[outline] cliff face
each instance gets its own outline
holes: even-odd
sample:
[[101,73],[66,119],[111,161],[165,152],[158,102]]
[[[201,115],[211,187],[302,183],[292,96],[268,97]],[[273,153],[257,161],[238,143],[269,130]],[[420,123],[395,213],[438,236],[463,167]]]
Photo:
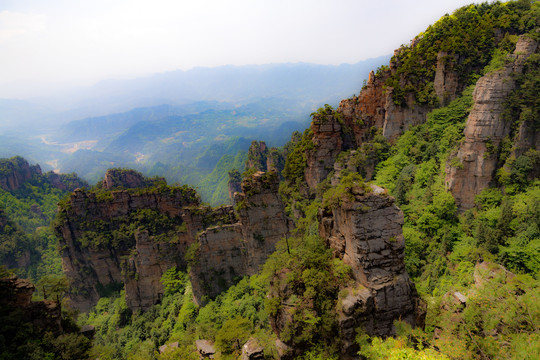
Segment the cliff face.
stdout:
[[[402,233],[403,217],[402,211],[394,205],[394,199],[386,194],[383,189],[372,185],[369,192],[360,187],[351,189],[351,197],[345,195],[341,204],[319,209],[318,217],[319,225],[319,234],[336,256],[352,268],[353,279],[339,291],[339,297],[334,310],[337,315],[338,328],[343,358],[356,358],[358,347],[355,341],[358,327],[370,336],[387,336],[395,334],[394,321],[400,319],[414,326],[423,326],[425,315],[425,305],[419,297],[414,286],[405,269],[404,260],[405,241]],[[289,282],[283,280],[289,278],[289,270],[285,269],[276,276],[270,297],[281,300],[277,310],[271,317],[271,325],[278,335],[282,335],[295,322],[294,315],[297,304],[292,286]],[[303,349],[295,349],[293,340],[284,340],[292,347],[291,354],[300,353]]]
[[352,268],[355,284],[347,288],[347,294],[338,305],[337,309],[341,331],[344,351],[354,354],[357,350],[354,344],[357,329],[360,325],[368,335],[386,336],[396,333],[393,324],[394,320],[401,319],[415,326],[423,326],[423,306],[414,286],[407,273],[403,262],[405,243],[402,233],[403,217],[402,211],[394,205],[394,199],[384,194],[384,190],[372,185],[373,192],[363,195],[356,195],[354,201],[341,206],[319,211],[319,232],[334,252],[335,256],[341,259]]
[[[126,282],[126,297],[132,309],[149,307],[164,293],[157,284],[164,270],[159,263],[165,256],[167,260],[162,267],[173,264],[185,269],[183,255],[188,246],[195,241],[196,233],[204,229],[204,210],[199,213],[199,201],[191,197],[194,193],[187,193],[180,188],[172,191],[135,193],[125,190],[110,192],[112,198],[98,199],[95,193],[77,190],[72,194],[68,205],[61,210],[56,230],[59,235],[62,252],[63,271],[68,277],[74,290],[69,296],[75,307],[87,312],[98,300],[102,289]],[[132,236],[127,235],[99,240],[100,233],[111,233],[137,215],[143,218],[150,215],[149,209],[159,217],[166,217],[182,228],[177,230],[168,228],[175,233],[163,240],[154,238],[161,234],[161,229],[154,229],[149,233],[134,228]]]
[[41,175],[41,168],[37,165],[30,165],[27,161],[20,157],[14,157],[10,159],[0,159],[0,187],[7,191],[15,191],[25,182],[31,179],[35,175]]
[[[388,68],[382,69],[376,74],[372,71],[366,84],[358,95],[341,101],[336,111],[314,114],[311,126],[313,133],[312,141],[315,148],[307,153],[307,166],[305,172],[305,179],[310,189],[314,190],[316,185],[325,179],[332,169],[337,156],[343,151],[357,148],[372,138],[378,128],[387,140],[393,141],[410,127],[425,122],[427,113],[432,110],[432,106],[418,104],[411,92],[405,99],[405,103],[397,105],[393,99],[393,89],[385,84],[388,78],[397,71],[399,64],[393,60]],[[455,72],[451,71],[451,66],[442,60],[437,63],[436,80],[436,91],[441,94],[441,101],[454,98],[460,89]],[[373,173],[372,169],[364,169],[368,173]],[[402,82],[406,83],[407,79],[403,77]]]
[[242,193],[235,193],[235,200],[239,221],[234,224],[230,224],[209,228],[199,236],[199,259],[191,267],[191,274],[194,296],[200,302],[205,294],[213,297],[231,285],[241,276],[255,274],[274,250],[277,242],[283,237],[288,235],[291,224],[285,215],[283,204],[278,194],[279,178],[276,172],[263,172],[259,171],[243,181],[241,185]]
[[74,306],[83,311],[88,311],[97,301],[103,291],[125,285],[127,305],[133,310],[148,308],[159,301],[164,293],[160,278],[166,270],[173,266],[184,270],[188,267],[184,258],[189,246],[198,246],[196,260],[191,267],[191,275],[195,297],[200,301],[206,296],[213,297],[234,283],[239,277],[255,273],[274,249],[275,243],[288,232],[288,224],[277,191],[278,178],[276,174],[258,172],[242,183],[243,194],[237,194],[241,208],[237,216],[230,206],[211,209],[200,204],[194,190],[181,188],[122,190],[107,192],[103,195],[89,191],[77,190],[72,194],[68,205],[62,208],[56,226],[62,250],[63,269],[70,280],[73,290],[69,296]]
[[[504,106],[505,101],[510,93],[515,87],[514,75],[521,73],[526,59],[536,51],[537,43],[529,38],[520,36],[513,55],[509,56],[508,61],[502,69],[489,73],[478,80],[473,95],[474,104],[468,118],[465,130],[465,139],[455,157],[459,165],[447,164],[446,173],[446,179],[447,187],[452,193],[460,210],[465,210],[474,207],[474,197],[494,181],[496,171],[500,165],[498,161],[499,147],[504,138],[510,135],[512,122],[503,118]],[[529,124],[523,123],[519,130],[518,143],[523,142],[520,147],[521,151],[537,141],[536,134],[531,133]]]

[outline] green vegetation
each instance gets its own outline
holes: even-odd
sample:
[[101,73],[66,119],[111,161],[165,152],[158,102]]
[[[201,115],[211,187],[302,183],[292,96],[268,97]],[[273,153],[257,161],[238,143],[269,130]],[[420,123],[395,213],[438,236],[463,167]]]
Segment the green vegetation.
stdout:
[[279,193],[286,204],[286,210],[289,215],[292,212],[294,207],[302,207],[307,205],[308,199],[305,195],[308,190],[305,182],[304,173],[307,166],[306,152],[314,149],[314,145],[312,141],[313,131],[308,127],[301,136],[297,131],[291,137],[291,141],[285,145],[285,150],[287,155],[283,172],[282,173],[285,179],[280,185]]
[[[407,94],[413,93],[417,103],[428,105],[437,105],[438,101],[433,89],[437,60],[440,53],[444,54],[443,61],[458,74],[460,84],[469,85],[474,84],[483,68],[489,64],[495,53],[495,59],[500,59],[501,52],[513,51],[512,42],[515,46],[515,34],[529,33],[535,38],[538,34],[534,31],[540,24],[540,3],[527,0],[522,0],[504,3],[496,2],[491,4],[485,3],[466,6],[456,10],[453,14],[445,16],[415,38],[416,46],[403,46],[397,55],[392,59],[398,66],[397,71],[386,80],[386,86],[391,87],[393,100],[398,105],[402,106],[406,105]],[[496,33],[502,33],[502,39],[497,38]],[[498,66],[493,64],[489,71],[494,69]]]
[[[427,305],[426,329],[412,329],[404,323],[396,322],[397,336],[384,339],[368,336],[358,329],[356,340],[365,359],[531,359],[540,358],[540,210],[540,149],[521,149],[516,141],[520,126],[526,123],[538,132],[540,78],[538,53],[530,57],[505,108],[511,134],[498,145],[490,140],[487,145],[490,156],[497,156],[500,166],[495,183],[475,197],[475,207],[459,214],[455,200],[445,187],[446,167],[465,168],[454,155],[464,137],[463,132],[472,103],[473,83],[481,76],[502,68],[515,47],[517,33],[539,38],[540,3],[523,0],[516,2],[470,5],[442,18],[416,39],[416,47],[403,47],[393,60],[400,66],[387,80],[386,86],[393,88],[394,103],[403,106],[411,93],[417,103],[435,107],[441,105],[435,95],[433,81],[438,55],[445,51],[444,62],[459,75],[463,91],[454,100],[428,113],[426,123],[411,127],[391,145],[376,128],[370,129],[361,147],[341,154],[337,160],[342,166],[339,185],[330,186],[333,173],[311,194],[305,182],[306,158],[314,148],[311,129],[295,133],[283,149],[286,159],[279,191],[297,225],[293,235],[281,240],[259,274],[244,278],[202,307],[194,303],[189,276],[177,268],[168,269],[161,278],[165,291],[162,301],[145,312],[131,312],[127,307],[123,291],[116,284],[99,292],[103,295],[92,312],[79,316],[79,323],[97,326],[91,353],[93,359],[198,359],[194,346],[196,339],[213,340],[220,359],[238,359],[242,345],[251,337],[260,340],[267,359],[276,358],[273,329],[278,329],[279,337],[299,350],[299,359],[336,359],[340,356],[339,317],[335,309],[351,281],[351,269],[335,257],[319,234],[318,212],[325,208],[346,207],[351,201],[372,191],[364,179],[366,168],[374,168],[373,182],[387,189],[404,213],[405,267]],[[107,222],[78,220],[83,233],[81,246],[131,248],[135,231],[145,229],[158,241],[173,241],[175,233],[185,231],[182,221],[152,210],[140,210]],[[38,217],[29,217],[28,197],[46,210],[51,200],[42,196],[38,185],[26,186],[19,195],[0,193],[0,204],[11,217],[2,221],[1,250],[6,258],[41,244],[25,232],[43,226]],[[226,147],[215,147],[199,160],[214,171],[194,174],[191,181],[207,176],[201,185],[214,202],[222,201],[228,174],[238,181],[246,153],[221,153]],[[53,255],[47,255],[51,242],[43,241],[48,247],[39,250],[44,270],[35,269],[42,298],[60,296],[65,286]],[[200,201],[193,189],[186,187],[170,187],[158,182],[147,188],[127,190],[134,193],[156,192],[177,194],[184,201],[198,205]],[[199,260],[202,245],[193,243],[184,255],[188,266]],[[89,191],[99,203],[112,201],[114,194],[98,186]],[[311,115],[321,122],[337,113],[328,105]],[[70,338],[44,345],[55,356]],[[161,163],[154,171],[169,169],[175,177],[190,166],[172,169]],[[263,187],[277,181],[278,173],[267,172]],[[159,346],[177,342],[179,346],[159,354]],[[246,193],[252,196],[257,189],[246,182]],[[390,70],[382,67],[375,76],[386,76]],[[7,329],[13,329],[16,320],[6,319]],[[64,200],[60,207],[69,212],[70,204]],[[194,116],[188,126],[201,126]],[[175,130],[184,131],[180,120]]]
[[[27,181],[22,183],[17,190],[9,191],[0,188],[0,263],[14,269],[19,277],[28,278],[35,282],[45,275],[61,275],[60,257],[57,250],[57,241],[49,226],[56,214],[58,202],[69,192],[58,187],[69,189],[84,184],[75,174],[61,175],[47,173],[42,175],[36,174]],[[20,157],[15,157],[8,159],[0,159],[0,167],[2,171],[3,177],[23,169],[28,163]]]
[[[82,235],[78,239],[80,246],[95,249],[109,248],[126,250],[135,246],[135,232],[146,230],[158,242],[176,241],[178,233],[186,232],[186,227],[180,216],[174,216],[156,209],[145,208],[134,210],[127,214],[106,219],[89,219],[85,216],[79,216],[72,219]],[[149,194],[153,196],[157,194],[168,195],[186,206],[198,207],[201,203],[196,191],[188,186],[167,186],[163,179],[143,179],[150,186],[138,188],[123,189],[133,195],[140,195]],[[115,190],[108,190],[103,188],[101,182],[86,193],[88,197],[95,198],[96,202],[95,206],[100,206],[100,203],[111,204],[114,200]],[[58,232],[72,205],[68,201],[59,203],[60,211],[53,223],[53,226]],[[203,220],[210,222],[216,220],[208,218]]]

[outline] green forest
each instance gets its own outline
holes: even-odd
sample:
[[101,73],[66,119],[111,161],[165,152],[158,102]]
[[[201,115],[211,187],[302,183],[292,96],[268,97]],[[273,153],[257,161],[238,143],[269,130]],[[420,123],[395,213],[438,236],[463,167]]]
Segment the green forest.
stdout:
[[[526,60],[521,74],[513,76],[517,85],[504,102],[504,116],[511,129],[509,135],[496,146],[487,141],[488,156],[496,156],[498,169],[491,185],[475,196],[472,209],[460,209],[446,185],[447,167],[463,168],[456,155],[465,138],[464,130],[472,108],[475,85],[482,76],[501,70],[508,62],[520,35],[540,42],[540,2],[521,0],[469,5],[443,17],[415,39],[415,45],[403,46],[393,59],[399,66],[385,81],[385,88],[391,88],[394,105],[404,108],[411,97],[419,104],[431,107],[424,123],[410,127],[395,140],[386,139],[379,128],[370,128],[361,147],[342,152],[337,159],[344,169],[338,174],[332,173],[311,192],[304,177],[308,162],[306,155],[315,148],[312,129],[293,133],[287,145],[271,150],[285,158],[279,191],[287,213],[295,223],[291,236],[281,240],[258,274],[237,279],[236,284],[200,306],[194,300],[189,267],[196,258],[196,246],[186,252],[187,269],[169,268],[160,279],[165,291],[160,302],[146,311],[128,309],[123,288],[108,289],[89,313],[79,313],[63,308],[68,329],[92,325],[96,329],[91,341],[79,335],[55,339],[52,334],[38,335],[29,330],[16,339],[5,328],[0,335],[1,359],[61,359],[199,359],[195,340],[206,339],[214,341],[217,359],[239,359],[246,341],[256,339],[267,359],[279,359],[275,335],[271,322],[286,300],[279,297],[280,289],[291,289],[291,320],[278,337],[300,351],[296,359],[340,359],[339,317],[334,308],[348,295],[344,289],[351,284],[351,268],[336,257],[319,234],[319,211],[341,206],[358,194],[371,193],[371,183],[384,188],[404,214],[405,267],[426,307],[425,326],[413,328],[399,319],[395,324],[396,336],[372,337],[361,328],[355,330],[361,359],[540,359],[540,149],[532,147],[517,153],[520,125],[529,122],[536,133],[540,131],[540,54],[538,50]],[[67,205],[69,191],[53,187],[43,174],[32,178],[15,191],[0,190],[0,263],[15,270],[1,269],[4,277],[11,271],[38,284],[34,300],[45,298],[47,286],[57,285],[59,295],[68,289],[62,273],[58,241],[51,226],[59,203]],[[200,157],[216,165],[199,183],[197,192],[214,205],[227,201],[229,175],[247,177],[254,173],[244,165],[256,155],[241,151],[237,140],[226,149],[210,149]],[[175,219],[150,212],[131,214],[123,224],[105,224],[100,235],[98,224],[86,223],[89,234],[81,247],[122,247],[136,229],[154,229],[164,239],[173,231],[186,231]],[[462,60],[455,68],[463,89],[454,99],[438,99],[433,83],[440,50]],[[149,175],[179,177],[180,169],[157,164]],[[328,105],[311,116],[333,116],[340,121],[341,114]],[[365,180],[367,171],[348,171],[349,164],[360,169],[373,168],[370,181]],[[103,197],[112,196],[98,185],[91,190]],[[377,78],[390,71],[386,65],[375,72]],[[160,191],[173,191],[174,187],[159,183]],[[78,353],[64,343],[79,344]],[[12,260],[27,258],[25,265]],[[3,307],[0,317],[10,316]],[[336,174],[339,185],[330,183]]]

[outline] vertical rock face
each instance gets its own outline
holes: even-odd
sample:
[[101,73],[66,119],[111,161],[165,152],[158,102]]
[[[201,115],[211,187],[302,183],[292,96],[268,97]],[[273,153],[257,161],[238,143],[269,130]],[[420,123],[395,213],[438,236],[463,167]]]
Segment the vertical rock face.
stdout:
[[[233,284],[242,276],[255,274],[275,248],[275,243],[289,232],[289,223],[284,214],[284,207],[277,193],[279,179],[276,172],[257,172],[242,183],[242,193],[236,193],[238,214],[229,206],[212,209],[202,206],[194,195],[194,191],[180,188],[167,188],[163,191],[138,189],[107,192],[103,195],[77,189],[71,196],[69,204],[62,209],[57,222],[56,230],[59,235],[62,252],[63,270],[70,280],[73,289],[69,297],[76,308],[86,312],[94,305],[104,291],[125,286],[127,306],[132,310],[147,309],[160,300],[163,294],[163,287],[160,281],[165,271],[174,266],[184,270],[188,267],[184,258],[189,246],[198,246],[191,273],[194,295],[201,303],[205,297],[213,297]],[[135,220],[144,222],[147,216],[159,217],[163,223],[116,233],[120,229],[131,228]]]
[[283,170],[284,165],[285,161],[282,154],[275,148],[268,148],[264,141],[253,141],[248,151],[248,158],[246,164],[246,170],[252,169],[258,171],[275,171],[279,173]]
[[246,164],[246,169],[254,169],[258,171],[267,171],[267,164],[268,149],[264,141],[253,141],[248,151],[248,158]]
[[245,265],[248,274],[255,274],[264,263],[269,255],[275,250],[276,243],[283,237],[287,236],[292,225],[289,220],[285,215],[284,206],[278,194],[279,180],[277,172],[270,171],[265,173],[259,171],[243,181],[242,186],[243,193],[237,194],[236,204],[244,204],[239,207],[238,214],[242,228],[242,233],[246,250]]
[[235,193],[235,201],[238,213],[239,222],[210,228],[203,232],[199,238],[199,247],[198,260],[191,267],[191,275],[194,295],[199,303],[203,302],[203,295],[213,297],[231,285],[242,276],[255,274],[274,250],[277,242],[283,237],[288,236],[290,223],[285,214],[283,204],[278,194],[279,179],[276,172],[263,172],[259,171],[242,182],[242,193]]
[[344,142],[342,136],[342,125],[334,115],[322,115],[320,116],[314,116],[311,126],[313,132],[313,136],[312,140],[314,145],[314,149],[306,153],[307,165],[305,172],[305,179],[310,189],[314,190],[317,184],[323,181],[332,169],[335,161],[338,155],[344,148]]
[[441,51],[437,55],[437,64],[434,82],[434,90],[440,102],[443,106],[448,104],[451,101],[456,98],[457,94],[462,90],[462,87],[459,83],[459,77],[457,72],[455,71],[454,66],[458,61],[458,57],[454,55],[450,55],[446,52]]
[[149,234],[147,230],[135,231],[135,239],[136,241],[134,254],[128,259],[125,265],[125,273],[123,279],[125,285],[127,306],[133,310],[139,309],[143,310],[147,309],[159,301],[162,297],[164,293],[164,288],[160,280],[162,276],[168,269],[176,266],[185,267],[183,256],[185,252],[188,239],[176,243],[164,242],[156,242]]
[[[336,111],[329,114],[314,114],[311,129],[313,133],[312,141],[315,148],[306,153],[307,165],[305,172],[305,179],[310,189],[314,190],[316,185],[326,178],[332,169],[335,161],[340,152],[359,147],[373,136],[374,130],[381,129],[383,135],[388,139],[393,141],[411,126],[417,125],[425,122],[426,116],[432,107],[417,104],[413,94],[409,94],[402,105],[396,105],[393,100],[391,87],[386,86],[385,82],[397,68],[397,64],[391,63],[389,68],[381,70],[376,74],[371,71],[369,79],[359,95],[342,101]],[[441,92],[448,92],[449,97],[455,96],[457,89],[453,84],[454,79],[449,71],[440,70],[439,82],[443,83],[440,87]]]
[[338,304],[337,310],[342,334],[344,352],[354,354],[357,350],[354,342],[356,330],[360,326],[368,335],[386,336],[395,333],[393,322],[399,318],[413,325],[423,325],[423,317],[422,306],[413,284],[409,278],[404,265],[404,239],[402,234],[403,214],[394,204],[394,199],[384,194],[381,188],[373,187],[373,191],[363,196],[356,196],[354,202],[319,213],[320,235],[327,240],[335,255],[351,266],[356,281],[355,285],[347,289],[347,294]]
[[39,165],[35,165],[31,166],[26,160],[17,156],[9,159],[0,159],[0,187],[7,191],[15,191],[25,182],[31,179],[35,175],[41,175],[41,169]]
[[229,198],[231,202],[234,206],[234,194],[237,192],[241,192],[241,186],[242,176],[239,171],[235,170],[231,170],[233,171],[230,171],[228,175],[229,175],[228,188]]
[[[116,287],[122,283],[126,283],[126,297],[131,309],[146,309],[158,300],[162,290],[158,284],[166,265],[170,267],[174,265],[185,268],[183,256],[188,246],[195,241],[197,232],[204,229],[204,211],[196,212],[200,204],[181,189],[166,192],[135,193],[127,191],[112,191],[111,198],[97,199],[95,193],[78,190],[71,195],[69,205],[61,210],[56,228],[62,250],[63,271],[71,281],[72,291],[69,296],[74,306],[82,311],[88,311],[98,300],[103,289]],[[133,237],[105,241],[101,240],[106,232],[112,233],[129,221],[131,215],[150,209],[157,214],[173,219],[184,230],[177,230],[165,240],[156,240],[157,233],[151,233],[135,231]],[[163,268],[159,263],[165,259]]]
[[[464,133],[465,139],[454,160],[454,164],[447,164],[446,175],[446,181],[447,187],[452,193],[460,210],[465,210],[474,206],[474,197],[493,182],[498,165],[498,148],[502,140],[511,133],[511,122],[503,119],[504,103],[507,97],[516,86],[511,74],[521,74],[526,58],[536,51],[537,43],[531,39],[521,36],[518,41],[514,54],[508,57],[510,61],[502,69],[489,73],[478,80],[473,95],[473,107],[469,115]],[[524,139],[532,136],[523,131]],[[454,165],[457,160],[458,165]]]

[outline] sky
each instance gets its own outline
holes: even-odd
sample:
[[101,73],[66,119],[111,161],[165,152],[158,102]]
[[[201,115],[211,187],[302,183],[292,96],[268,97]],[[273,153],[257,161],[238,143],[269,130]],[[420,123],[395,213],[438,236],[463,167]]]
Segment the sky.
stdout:
[[176,70],[186,70],[198,66],[211,67],[223,65],[235,65],[301,62],[324,64],[354,63],[369,58],[390,54],[402,44],[408,44],[411,39],[445,14],[472,2],[471,0],[85,0],[0,0],[0,98],[28,98],[71,87],[91,85],[105,79],[127,79]]

